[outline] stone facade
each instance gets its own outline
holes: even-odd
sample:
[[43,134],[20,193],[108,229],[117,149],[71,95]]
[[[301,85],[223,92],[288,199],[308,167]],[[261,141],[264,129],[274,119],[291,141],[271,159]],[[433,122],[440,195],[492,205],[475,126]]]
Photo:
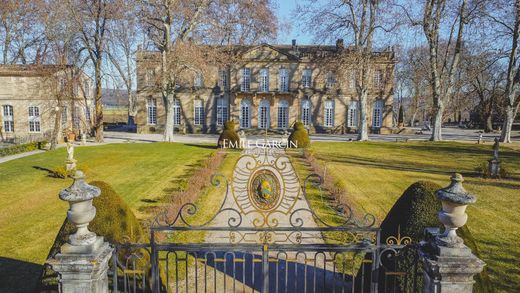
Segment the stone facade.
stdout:
[[10,142],[23,142],[44,139],[48,139],[55,126],[56,110],[61,109],[60,129],[65,134],[66,130],[71,130],[77,134],[89,133],[94,111],[94,102],[92,97],[91,80],[79,70],[69,67],[50,65],[0,65],[0,134],[2,140]]
[[[335,46],[263,45],[239,47],[238,61],[224,68],[216,68],[193,83],[180,86],[176,94],[178,106],[174,112],[175,128],[178,132],[205,133],[219,132],[225,120],[234,120],[246,132],[257,129],[284,130],[291,127],[294,122],[302,121],[311,132],[332,133],[356,132],[359,124],[360,114],[353,77],[354,70],[345,74],[338,74],[331,70],[330,61],[326,66],[323,56],[334,56],[341,50],[348,50],[339,43]],[[163,133],[166,115],[161,94],[154,85],[160,65],[157,52],[139,51],[137,55],[137,85],[138,113],[136,119],[138,133]],[[392,127],[392,113],[395,59],[392,51],[374,52],[371,61],[368,113],[368,124],[372,132],[386,132]]]

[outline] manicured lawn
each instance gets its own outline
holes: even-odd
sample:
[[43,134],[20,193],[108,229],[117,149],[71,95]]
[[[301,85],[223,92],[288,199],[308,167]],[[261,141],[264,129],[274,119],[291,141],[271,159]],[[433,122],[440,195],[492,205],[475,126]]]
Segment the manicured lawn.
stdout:
[[[49,249],[66,215],[68,204],[58,199],[58,192],[71,184],[71,180],[56,179],[48,177],[48,172],[40,168],[53,169],[63,165],[66,154],[65,148],[31,156],[0,164],[0,236],[0,271],[8,270],[10,266],[18,267],[24,265],[31,268],[32,275],[45,260]],[[212,147],[177,144],[156,143],[152,144],[119,144],[76,148],[75,157],[80,165],[88,166],[87,181],[101,180],[110,184],[129,204],[139,218],[149,218],[149,207],[161,204],[159,200],[176,188],[176,179],[188,176],[211,153],[215,151]]]
[[[513,173],[513,179],[503,180],[491,180],[479,178],[473,169],[478,165],[490,159],[492,154],[491,145],[479,145],[448,142],[437,143],[425,142],[392,143],[372,142],[361,143],[353,142],[335,143],[315,142],[311,147],[322,164],[326,164],[327,174],[342,182],[346,188],[351,205],[357,210],[372,213],[381,221],[397,199],[409,185],[419,180],[430,180],[447,187],[451,172],[461,172],[465,178],[464,187],[478,196],[478,202],[468,208],[469,219],[468,225],[479,246],[484,259],[488,265],[493,283],[499,291],[512,291],[516,292],[520,290],[520,271],[518,267],[520,256],[520,190],[520,151],[506,148],[501,148],[500,157],[505,166]],[[302,173],[301,165],[298,169]]]

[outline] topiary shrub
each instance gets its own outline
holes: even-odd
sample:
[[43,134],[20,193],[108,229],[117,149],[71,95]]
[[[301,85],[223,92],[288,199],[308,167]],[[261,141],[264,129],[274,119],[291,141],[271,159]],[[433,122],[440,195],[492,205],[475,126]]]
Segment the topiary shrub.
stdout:
[[303,123],[298,121],[294,125],[294,129],[288,139],[289,147],[305,148],[309,147],[310,143],[310,139],[307,131],[305,128]]
[[[410,237],[413,243],[418,243],[423,239],[425,229],[431,227],[438,227],[443,231],[443,227],[438,218],[438,213],[441,208],[441,202],[436,198],[435,191],[443,187],[435,183],[427,181],[418,181],[407,188],[391,209],[381,224],[380,241],[385,244],[392,236],[396,238],[399,233],[401,237]],[[410,249],[408,250],[400,250],[402,255],[396,263],[390,262],[384,263],[386,268],[393,271],[398,271],[407,272],[408,276],[413,276],[415,259],[416,255],[414,250]],[[476,282],[474,286],[474,292],[494,292],[494,291],[485,267],[483,272],[475,277]],[[457,230],[458,234],[477,257],[480,257],[477,246],[467,226],[464,226]],[[395,284],[390,280],[385,281],[388,289],[395,285],[399,287],[401,292],[411,292],[412,282],[397,278]],[[418,288],[422,288],[422,283],[418,283]],[[383,274],[378,275],[384,278]],[[359,274],[357,277],[359,282]]]
[[[99,187],[101,190],[101,195],[93,200],[93,204],[97,210],[95,219],[89,225],[89,230],[106,239],[104,240],[113,243],[123,243],[127,242],[134,243],[139,242],[143,243],[148,241],[148,236],[144,231],[128,204],[121,198],[109,184],[101,181],[94,181],[89,184]],[[76,229],[67,219],[65,219],[51,248],[48,257],[49,258],[58,253],[60,248],[68,239],[68,235],[74,233]],[[57,274],[48,267],[44,267],[40,281],[40,292],[57,292]],[[143,258],[137,264],[141,270],[147,271],[147,278],[149,281],[149,253],[143,252]],[[127,249],[120,249],[118,252],[119,259],[123,260],[125,255],[129,255],[132,253],[141,253]]]
[[220,148],[239,148],[240,144],[240,138],[236,132],[235,129],[235,123],[232,121],[226,121],[224,124],[224,128],[222,132],[219,137],[217,146]]

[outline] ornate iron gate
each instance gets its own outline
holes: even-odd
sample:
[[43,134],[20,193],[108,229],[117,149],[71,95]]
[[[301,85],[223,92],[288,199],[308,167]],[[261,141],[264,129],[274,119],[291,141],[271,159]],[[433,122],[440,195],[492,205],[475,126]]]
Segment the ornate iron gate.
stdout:
[[372,215],[355,215],[350,207],[341,205],[325,210],[330,205],[325,202],[321,190],[322,178],[314,173],[305,178],[303,188],[285,153],[270,149],[254,149],[242,155],[235,169],[231,183],[222,175],[212,176],[211,184],[224,193],[220,209],[204,223],[194,223],[207,211],[199,210],[195,204],[186,204],[173,214],[166,212],[158,216],[151,226],[149,244],[117,244],[112,263],[111,279],[113,292],[335,292],[416,292],[420,276],[417,251],[408,238],[398,235],[381,245],[379,230]]

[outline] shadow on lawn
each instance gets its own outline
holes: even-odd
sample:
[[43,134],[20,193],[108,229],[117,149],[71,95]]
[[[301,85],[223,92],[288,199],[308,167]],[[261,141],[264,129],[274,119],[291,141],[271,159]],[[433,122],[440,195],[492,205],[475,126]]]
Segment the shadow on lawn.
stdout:
[[12,293],[25,292],[37,292],[38,286],[38,279],[42,272],[42,265],[8,258],[0,257],[0,292],[8,292]]
[[214,146],[212,145],[196,144],[187,143],[183,144],[186,146],[195,147],[206,149],[210,149],[214,150],[218,148],[217,147],[215,144]]

